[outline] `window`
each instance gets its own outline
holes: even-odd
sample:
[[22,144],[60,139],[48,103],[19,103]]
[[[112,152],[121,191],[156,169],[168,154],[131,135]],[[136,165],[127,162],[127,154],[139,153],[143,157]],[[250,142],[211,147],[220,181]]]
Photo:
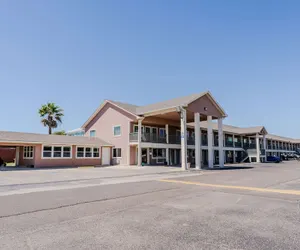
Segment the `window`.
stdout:
[[121,148],[113,148],[113,158],[121,158]]
[[[134,133],[138,133],[138,125],[135,124],[134,127]],[[144,126],[142,126],[142,130],[141,128],[142,131],[142,135],[144,132]]]
[[145,132],[146,134],[150,134],[151,132],[151,127],[145,127]]
[[153,158],[165,158],[166,152],[166,150],[164,149],[154,148],[153,151]]
[[71,146],[43,146],[42,158],[71,158],[72,156],[71,150]]
[[91,130],[90,133],[90,137],[95,137],[96,135],[96,130]]
[[68,147],[63,147],[63,157],[66,158],[71,158],[71,147],[67,146]]
[[77,158],[83,158],[84,156],[84,147],[77,147]]
[[43,146],[43,157],[46,158],[51,158],[52,156],[52,147],[50,146]]
[[93,148],[93,157],[95,158],[99,158],[100,154],[99,152],[99,148]]
[[98,147],[77,147],[77,151],[76,156],[78,158],[100,158],[100,148]]
[[121,134],[121,126],[114,126],[113,128],[113,132],[114,136],[120,136]]
[[88,147],[86,148],[85,149],[85,157],[88,158],[92,157],[92,148]]
[[33,159],[33,146],[26,146],[22,149],[24,149],[23,152],[23,158],[26,159]]
[[166,136],[166,132],[165,128],[160,128],[159,131],[159,136],[161,137],[165,137]]
[[152,133],[156,135],[157,133],[157,128],[156,127],[152,127]]
[[53,156],[54,158],[58,158],[62,157],[62,147],[58,147],[57,146],[53,147]]

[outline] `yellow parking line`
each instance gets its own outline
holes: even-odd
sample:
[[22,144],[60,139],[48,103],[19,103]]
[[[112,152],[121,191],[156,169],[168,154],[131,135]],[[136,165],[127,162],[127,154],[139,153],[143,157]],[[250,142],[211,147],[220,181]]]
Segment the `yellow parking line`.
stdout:
[[234,189],[243,190],[260,192],[277,193],[283,194],[300,195],[300,190],[289,190],[275,189],[261,188],[242,186],[235,186],[227,185],[211,184],[196,182],[188,181],[184,181],[168,179],[162,179],[158,181],[162,181],[160,182],[176,183],[190,185],[194,185],[206,187],[222,188],[229,189]]

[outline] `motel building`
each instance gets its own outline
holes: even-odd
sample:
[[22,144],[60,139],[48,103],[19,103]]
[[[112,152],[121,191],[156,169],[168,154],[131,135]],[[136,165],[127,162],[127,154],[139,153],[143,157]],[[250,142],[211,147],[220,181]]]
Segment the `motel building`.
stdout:
[[25,167],[33,167],[37,168],[48,167],[65,167],[88,166],[92,166],[111,165],[111,153],[112,145],[98,138],[80,137],[27,133],[0,131],[0,157],[6,162],[14,162],[16,166]]
[[148,105],[141,106],[108,100],[104,101],[79,129],[68,131],[68,136],[36,134],[0,131],[0,157],[7,154],[8,148],[14,151],[16,165],[21,166],[46,167],[55,167],[92,165],[96,166],[109,165],[135,165],[139,166],[148,165],[179,166],[184,170],[190,167],[198,169],[205,168],[222,167],[226,164],[245,162],[265,162],[268,155],[278,155],[298,152],[300,145],[300,140],[273,135],[269,134],[264,126],[242,128],[223,124],[223,120],[228,116],[220,105],[209,92],[204,92]]

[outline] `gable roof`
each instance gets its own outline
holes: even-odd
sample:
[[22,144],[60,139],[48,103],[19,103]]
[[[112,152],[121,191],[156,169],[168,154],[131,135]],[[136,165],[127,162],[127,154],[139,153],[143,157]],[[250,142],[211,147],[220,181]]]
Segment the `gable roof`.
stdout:
[[139,106],[131,104],[116,101],[110,100],[105,100],[89,118],[83,125],[82,128],[85,128],[92,120],[101,110],[105,105],[105,104],[109,103],[118,107],[137,118],[146,114],[149,113],[157,111],[164,110],[171,108],[174,108],[180,106],[186,106],[203,96],[207,94],[208,97],[214,104],[224,117],[228,116],[227,115],[220,105],[218,103],[213,97],[209,91],[205,92],[204,92],[187,96],[175,98],[165,101],[143,106]]
[[131,104],[110,100],[106,100],[109,101],[111,103],[112,103],[128,112],[135,115],[137,114],[137,108],[139,108],[139,106]]
[[180,106],[187,106],[191,103],[200,98],[203,96],[207,95],[209,98],[220,111],[223,115],[224,117],[227,116],[225,112],[212,96],[210,92],[208,90],[207,92],[197,93],[199,94],[194,94],[182,97],[174,98],[169,100],[156,103],[148,105],[138,107],[136,111],[138,115],[142,115],[153,112],[163,110]]
[[42,134],[32,133],[18,132],[4,131],[0,131],[0,143],[20,143],[43,144],[70,145],[74,145],[101,146],[112,146],[111,144],[100,139],[95,137],[74,136],[54,135]]

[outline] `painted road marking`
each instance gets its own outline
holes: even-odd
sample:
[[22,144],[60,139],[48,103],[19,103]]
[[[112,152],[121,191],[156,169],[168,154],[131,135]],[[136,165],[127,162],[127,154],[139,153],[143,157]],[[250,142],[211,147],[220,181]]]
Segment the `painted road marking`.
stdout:
[[300,190],[285,190],[279,189],[259,188],[253,187],[241,186],[223,185],[215,184],[211,184],[196,182],[188,181],[184,181],[168,179],[162,179],[158,181],[164,182],[191,185],[195,185],[199,186],[208,187],[219,188],[244,190],[251,191],[261,192],[276,193],[284,194],[299,195],[300,197]]

